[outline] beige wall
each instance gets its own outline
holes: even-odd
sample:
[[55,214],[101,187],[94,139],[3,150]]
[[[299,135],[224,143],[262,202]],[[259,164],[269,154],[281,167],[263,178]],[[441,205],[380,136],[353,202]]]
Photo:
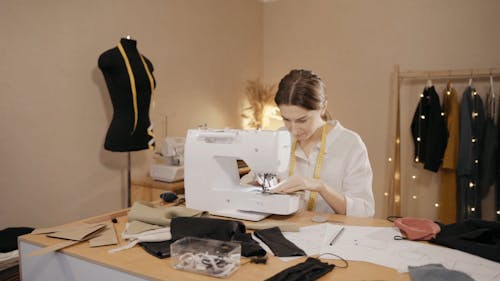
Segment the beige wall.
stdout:
[[[500,66],[500,22],[498,18],[500,1],[446,0],[441,1],[297,0],[265,1],[243,0],[93,1],[25,1],[8,0],[0,2],[0,83],[2,87],[0,149],[0,228],[8,226],[47,226],[118,209],[125,205],[126,153],[112,153],[103,149],[103,140],[113,112],[102,75],[97,67],[97,58],[104,51],[115,46],[120,37],[130,34],[138,41],[138,47],[154,64],[158,84],[156,106],[152,114],[157,136],[164,137],[165,115],[168,120],[168,135],[182,136],[186,129],[204,123],[214,127],[238,127],[242,94],[246,80],[262,76],[267,83],[276,83],[290,68],[301,67],[313,69],[325,79],[329,90],[330,110],[345,126],[359,132],[367,144],[374,172],[374,190],[377,202],[376,215],[385,216],[383,193],[388,185],[388,158],[392,153],[392,114],[390,88],[390,74],[396,62],[404,69],[440,69]],[[151,151],[132,152],[134,174],[145,172],[151,159]],[[416,209],[426,209],[426,204]]]
[[[32,1],[7,0],[0,3],[0,83],[1,87],[0,120],[2,131],[0,135],[0,229],[9,226],[43,226],[57,224],[121,208],[126,205],[126,153],[113,153],[103,149],[104,138],[112,115],[112,108],[103,77],[97,66],[97,59],[101,53],[116,46],[120,38],[129,34],[138,41],[138,47],[154,64],[157,82],[156,107],[151,115],[159,137],[164,136],[164,120],[167,115],[169,135],[185,135],[185,130],[203,123],[216,127],[239,127],[239,109],[246,80],[258,78],[261,67],[261,4],[253,0],[236,1],[230,0],[112,1],[66,1],[62,0]],[[133,172],[147,169],[151,153],[146,151],[132,153]]]
[[[389,163],[387,159],[392,156],[394,118],[391,93],[391,74],[394,64],[400,64],[402,70],[444,70],[458,68],[479,68],[500,67],[500,21],[498,17],[500,9],[500,1],[487,0],[473,1],[469,0],[419,1],[381,0],[377,1],[361,0],[286,0],[282,1],[271,1],[264,6],[264,48],[263,61],[264,77],[269,81],[276,81],[292,68],[309,68],[320,74],[326,82],[328,88],[329,108],[334,117],[340,120],[343,125],[358,132],[366,143],[374,172],[374,191],[376,199],[376,217],[386,217],[384,192],[389,188]],[[437,186],[433,177],[423,173],[417,185],[408,177],[402,178],[402,190],[418,189],[419,201],[406,202],[413,193],[406,192],[402,202],[404,215],[434,217]],[[411,90],[405,82],[402,91],[402,95],[418,97],[426,81],[418,81]],[[412,116],[416,103],[414,99],[411,105],[405,106],[401,116]],[[409,120],[405,117],[402,124],[402,134],[409,135]],[[412,153],[413,145],[410,141],[402,143],[404,153]],[[404,165],[412,165],[406,161]]]

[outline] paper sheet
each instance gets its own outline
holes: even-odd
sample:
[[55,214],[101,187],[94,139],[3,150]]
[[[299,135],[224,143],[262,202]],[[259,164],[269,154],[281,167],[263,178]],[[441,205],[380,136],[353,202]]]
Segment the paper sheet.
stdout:
[[[460,251],[427,243],[404,240],[394,240],[394,235],[401,235],[399,229],[392,227],[377,227],[340,225],[325,223],[301,228],[300,232],[291,233],[283,232],[284,236],[301,248],[309,255],[328,253],[332,253],[340,256],[347,260],[365,261],[392,268],[400,272],[408,272],[408,266],[418,266],[433,263],[439,263],[450,269],[458,270],[468,274],[477,281],[500,280],[500,264],[483,258]],[[343,226],[344,230],[332,246],[328,245],[332,239]],[[335,258],[328,255],[324,258]]]

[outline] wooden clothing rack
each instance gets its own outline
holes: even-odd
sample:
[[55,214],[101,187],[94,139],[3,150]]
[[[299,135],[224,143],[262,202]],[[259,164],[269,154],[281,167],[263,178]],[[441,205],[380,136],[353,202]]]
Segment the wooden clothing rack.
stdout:
[[402,81],[407,80],[449,79],[466,79],[479,78],[500,77],[500,68],[485,68],[477,69],[473,68],[465,69],[436,70],[428,71],[415,71],[411,70],[407,71],[401,71],[399,66],[397,63],[392,74],[392,93],[395,97],[394,104],[395,102],[396,119],[394,139],[394,151],[391,182],[388,193],[389,201],[388,215],[401,216],[401,151],[400,142],[401,138],[400,109],[400,90]]

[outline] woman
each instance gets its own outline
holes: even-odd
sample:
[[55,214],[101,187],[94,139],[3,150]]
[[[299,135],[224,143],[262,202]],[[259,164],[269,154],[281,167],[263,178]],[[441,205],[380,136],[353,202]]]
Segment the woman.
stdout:
[[304,190],[308,209],[320,213],[336,213],[350,216],[369,217],[374,216],[374,200],[372,190],[372,172],[366,148],[359,135],[352,131],[345,128],[336,120],[332,120],[327,110],[327,102],[325,94],[325,86],[320,77],[308,70],[291,70],[280,82],[275,101],[279,108],[286,127],[293,137],[289,176],[273,188],[274,192],[289,193]]

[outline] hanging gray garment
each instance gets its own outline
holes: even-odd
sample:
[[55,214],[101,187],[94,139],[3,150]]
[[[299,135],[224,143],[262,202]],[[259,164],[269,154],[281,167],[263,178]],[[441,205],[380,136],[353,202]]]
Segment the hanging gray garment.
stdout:
[[476,90],[468,86],[463,94],[460,107],[460,124],[459,151],[457,167],[457,221],[462,221],[466,219],[481,218],[481,202],[479,184],[479,166],[481,139],[484,122],[484,112],[483,105],[480,95],[474,94]]
[[496,179],[497,163],[498,152],[497,141],[497,129],[494,122],[494,118],[495,102],[490,92],[486,98],[486,113],[485,111],[486,118],[482,140],[482,144],[479,165],[480,172],[479,177],[480,188],[482,197],[483,199],[488,194],[490,187],[494,184]]

